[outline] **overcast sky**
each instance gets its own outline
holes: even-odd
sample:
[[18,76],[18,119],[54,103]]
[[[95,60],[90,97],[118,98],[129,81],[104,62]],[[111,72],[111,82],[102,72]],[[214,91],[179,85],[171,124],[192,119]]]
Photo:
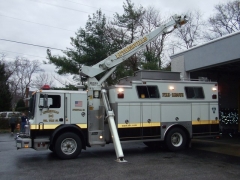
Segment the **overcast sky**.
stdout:
[[[7,40],[14,41],[66,50],[67,47],[71,47],[70,42],[70,37],[75,37],[75,33],[80,27],[84,27],[88,18],[88,15],[92,15],[96,10],[101,9],[107,18],[111,18],[115,12],[123,13],[122,4],[127,1],[120,0],[0,0],[0,39],[5,39],[0,41],[0,53],[4,53],[9,60],[14,59],[16,56],[25,57],[31,60],[39,60],[41,61],[46,60],[46,48],[43,48],[5,41]],[[174,14],[182,14],[187,11],[198,10],[203,13],[205,19],[206,18],[210,17],[214,10],[216,4],[228,2],[234,0],[131,0],[137,6],[141,4],[144,7],[152,6],[161,12],[162,15],[167,17]],[[46,72],[51,73],[55,71],[55,67],[52,65],[42,65],[42,67]],[[54,55],[63,54],[58,50],[51,50]]]

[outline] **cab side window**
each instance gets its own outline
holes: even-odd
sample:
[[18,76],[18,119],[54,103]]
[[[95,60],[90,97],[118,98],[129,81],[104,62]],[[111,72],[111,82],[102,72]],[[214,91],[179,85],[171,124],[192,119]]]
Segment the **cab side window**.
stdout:
[[[48,108],[60,108],[61,106],[61,96],[59,95],[49,95],[48,93],[47,97],[47,101],[48,105],[46,105],[50,107]],[[43,101],[44,97],[44,96],[42,93],[40,96],[40,101]],[[46,97],[46,94],[45,95]]]
[[61,106],[61,96],[59,95],[48,95],[48,100],[51,99],[52,99],[52,104],[48,107],[51,108],[60,108]]

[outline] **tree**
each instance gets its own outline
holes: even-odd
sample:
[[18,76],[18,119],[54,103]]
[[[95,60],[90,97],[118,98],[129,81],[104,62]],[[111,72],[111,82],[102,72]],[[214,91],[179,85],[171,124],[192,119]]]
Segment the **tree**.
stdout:
[[90,15],[86,24],[85,28],[80,28],[76,34],[75,38],[71,37],[71,44],[74,48],[69,48],[63,53],[67,56],[52,56],[50,52],[48,52],[48,57],[49,61],[57,66],[59,74],[64,74],[69,73],[74,75],[79,74],[79,70],[82,65],[86,65],[90,66],[95,64],[104,59],[109,55],[109,53],[113,51],[113,48],[109,42],[106,35],[106,20],[105,15],[102,14],[101,9],[91,16]]
[[[90,66],[96,64],[110,55],[116,52],[127,44],[131,43],[135,38],[134,30],[135,26],[131,26],[131,22],[132,24],[134,19],[128,21],[125,15],[121,16],[117,14],[115,15],[119,18],[118,24],[119,26],[117,28],[117,23],[115,22],[107,24],[105,16],[100,10],[91,16],[90,15],[85,27],[86,28],[81,28],[76,34],[75,38],[71,37],[71,45],[74,47],[65,51],[64,52],[65,56],[61,57],[51,55],[50,51],[48,51],[48,56],[49,62],[55,64],[58,69],[58,73],[61,74],[69,73],[75,75],[79,75],[79,70],[82,65]],[[136,70],[137,66],[135,63],[132,67],[131,63],[127,65],[118,65],[117,69],[113,75],[108,79],[108,83],[111,84],[121,77],[129,74],[125,72],[128,70],[132,72],[132,69]],[[136,57],[131,57],[132,62],[136,63]],[[128,16],[132,13],[131,9],[130,9],[126,16]],[[128,0],[128,6],[132,7]],[[98,79],[103,75],[98,75],[97,77]],[[123,26],[127,27],[127,30],[123,28]],[[125,10],[128,7],[124,6]],[[127,34],[128,32],[132,32],[128,35]]]
[[26,110],[25,103],[23,99],[19,99],[15,108],[16,111],[25,111]]
[[188,20],[187,24],[176,29],[173,33],[173,39],[171,43],[170,48],[173,49],[173,53],[176,53],[176,51],[181,50],[185,50],[197,45],[202,41],[203,37],[203,32],[202,30],[205,25],[205,23],[202,19],[202,14],[199,12],[201,11],[194,11],[186,13]]
[[[124,12],[122,16],[117,13],[115,14],[113,24],[120,28],[122,32],[124,32],[121,43],[122,43],[121,47],[124,47],[129,44],[133,42],[140,37],[141,33],[140,28],[143,20],[143,16],[145,12],[145,11],[141,5],[137,9],[135,6],[130,0],[126,0],[126,3],[123,3],[123,8]],[[124,62],[125,70],[125,71],[129,70],[131,74],[132,71],[137,71],[140,63],[140,59],[136,55],[131,56],[128,61]]]
[[[91,16],[90,15],[86,23],[85,28],[80,28],[76,34],[75,38],[71,37],[71,44],[73,48],[69,48],[64,52],[65,56],[53,56],[49,50],[48,55],[49,62],[55,64],[58,69],[58,74],[65,74],[69,73],[74,75],[75,80],[79,80],[79,70],[83,64],[84,65],[91,66],[99,62],[118,50],[117,43],[111,39],[111,35],[108,30],[107,25],[106,19],[104,14],[102,14],[101,10],[99,10]],[[97,76],[98,80],[102,75],[102,74]],[[85,79],[81,76],[81,80]]]
[[160,63],[161,59],[160,61],[160,56],[158,57],[156,57],[155,53],[150,51],[146,51],[145,53],[144,51],[144,55],[146,59],[146,63],[142,63],[142,66],[141,67],[146,70],[158,70],[160,69],[158,63]]
[[208,20],[209,25],[210,27],[209,32],[205,34],[205,38],[208,40],[212,40],[216,38],[221,37],[227,34],[231,34],[232,33],[240,30],[240,1],[238,0],[234,0],[236,1],[231,1],[224,4],[219,4],[215,6],[215,14],[211,17]]
[[[58,74],[64,74],[68,73],[75,75],[76,79],[79,78],[79,70],[82,65],[92,66],[131,43],[138,39],[144,33],[148,33],[151,31],[147,27],[147,23],[151,23],[151,28],[156,28],[160,22],[158,13],[150,10],[148,16],[144,17],[146,10],[141,6],[137,7],[129,0],[123,3],[123,9],[124,11],[122,15],[115,13],[113,21],[107,23],[105,17],[100,10],[88,18],[85,28],[80,28],[76,34],[76,37],[71,37],[71,42],[72,48],[67,48],[67,50],[62,52],[66,55],[62,56],[51,55],[51,51],[47,50],[49,62],[56,65],[58,69]],[[161,60],[161,56],[163,49],[163,42],[165,41],[166,33],[162,37],[151,43],[153,45],[146,46],[147,50],[142,50],[129,57],[127,61],[118,65],[115,72],[107,80],[108,84],[113,84],[119,79],[126,76],[132,75],[134,71],[139,70],[140,63],[150,63],[144,67],[150,69],[155,68],[160,69],[162,63]],[[153,13],[156,13],[156,18],[150,18]],[[101,74],[96,77],[98,79],[103,75]]]
[[[152,7],[145,9],[141,6],[137,7],[129,0],[123,5],[124,11],[123,15],[115,14],[114,26],[115,25],[122,30],[117,32],[125,32],[123,33],[118,33],[123,35],[122,37],[124,46],[131,43],[135,40],[142,36],[151,32],[162,24],[163,21],[159,11],[158,11]],[[164,48],[165,42],[167,38],[169,33],[171,33],[173,29],[172,29],[167,32],[159,36],[153,41],[147,44],[144,49],[140,50],[136,54],[129,58],[129,60],[124,63],[125,67],[125,72],[130,71],[128,74],[131,75],[131,72],[138,70],[139,68],[157,70],[162,68],[162,59]]]
[[55,86],[54,85],[54,81],[53,78],[48,75],[50,74],[45,73],[41,73],[36,76],[35,77],[32,82],[31,85],[31,87],[34,87],[38,89],[41,89],[42,86],[46,84],[50,86],[51,87]]
[[0,91],[0,111],[8,111],[12,109],[11,102],[12,98],[11,93],[9,89],[9,85],[7,81],[8,78],[6,74],[5,68],[5,64],[1,61],[0,62],[0,88],[1,86]]
[[[170,34],[173,30],[174,29],[170,29],[169,31],[159,36],[153,41],[146,45],[146,49],[142,50],[143,54],[142,66],[144,69],[157,70],[162,69],[162,61],[164,48],[166,39],[167,39],[169,32]],[[143,16],[143,20],[141,26],[141,36],[143,36],[143,35],[151,32],[155,29],[159,27],[163,22],[162,18],[159,11],[157,11],[154,7],[150,7],[145,10],[145,12]]]
[[15,61],[13,62],[8,62],[7,65],[7,73],[8,71],[11,75],[8,80],[9,86],[10,86],[10,90],[12,94],[13,99],[12,104],[14,105],[20,99],[24,99],[26,94],[26,89],[27,87],[31,87],[31,85],[33,78],[33,74],[38,72],[42,72],[44,70],[40,68],[41,63],[37,60],[31,61],[25,58],[16,57]]

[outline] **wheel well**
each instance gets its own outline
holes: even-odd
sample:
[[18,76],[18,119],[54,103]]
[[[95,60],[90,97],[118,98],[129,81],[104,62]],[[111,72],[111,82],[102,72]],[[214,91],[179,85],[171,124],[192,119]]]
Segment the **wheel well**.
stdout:
[[85,139],[83,134],[82,129],[74,125],[65,125],[61,126],[57,129],[56,129],[52,135],[50,141],[52,146],[56,141],[57,137],[58,137],[62,134],[67,132],[71,132],[77,134],[75,135],[79,136],[82,142],[82,148],[85,149],[86,149],[86,144]]
[[175,124],[177,125],[174,125],[167,129],[166,133],[165,131],[164,141],[166,141],[167,134],[168,134],[170,130],[174,128],[178,128],[182,129],[185,133],[187,137],[187,145],[189,143],[190,139],[190,134],[187,129],[183,126],[179,124]]

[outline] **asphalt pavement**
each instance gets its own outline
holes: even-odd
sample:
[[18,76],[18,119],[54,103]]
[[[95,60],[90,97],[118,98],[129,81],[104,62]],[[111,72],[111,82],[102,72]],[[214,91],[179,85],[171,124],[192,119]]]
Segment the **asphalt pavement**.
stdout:
[[58,179],[109,180],[133,180],[144,179],[148,180],[161,179],[166,180],[170,179],[177,180],[209,180],[238,180],[240,176],[240,158],[239,154],[240,146],[240,138],[236,136],[231,137],[225,136],[218,139],[192,140],[192,147],[180,152],[170,152],[165,149],[155,150],[148,148],[142,143],[123,143],[122,145],[125,158],[128,162],[124,163],[119,163],[115,161],[116,157],[113,145],[109,144],[104,147],[95,147],[84,149],[77,159],[67,160],[60,160],[50,151],[36,151],[32,149],[28,149],[16,150],[14,138],[8,133],[0,134],[0,180],[37,180],[42,179],[47,180]]
[[218,138],[206,139],[194,139],[192,140],[192,144],[193,148],[194,148],[211,152],[213,152],[228,155],[240,157],[240,134],[224,134],[224,135]]

